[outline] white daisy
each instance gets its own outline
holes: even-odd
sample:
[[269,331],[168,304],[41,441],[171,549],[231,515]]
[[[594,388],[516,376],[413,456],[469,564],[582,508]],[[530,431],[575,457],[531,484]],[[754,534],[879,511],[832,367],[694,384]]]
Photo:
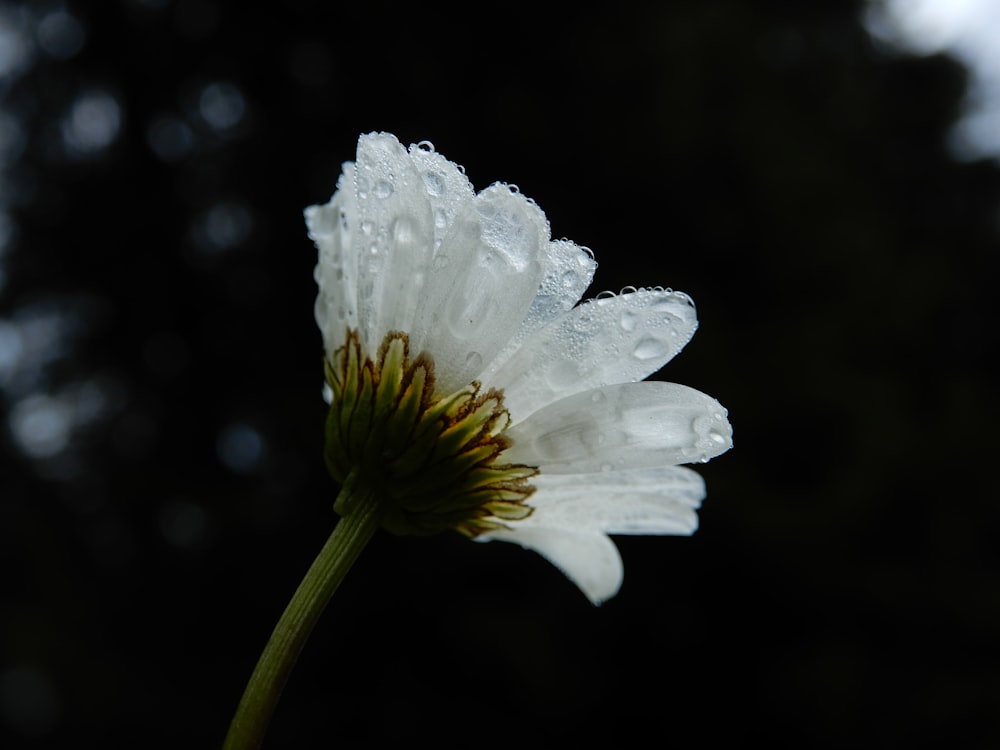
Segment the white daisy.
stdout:
[[[686,344],[698,326],[691,298],[665,288],[631,289],[578,304],[597,267],[591,252],[568,241],[552,240],[544,212],[513,186],[497,183],[476,194],[461,168],[441,155],[427,142],[404,148],[392,134],[374,133],[360,137],[356,162],[346,163],[331,202],[305,210],[309,232],[318,247],[316,318],[324,338],[331,407],[327,425],[326,463],[338,482],[362,486],[380,497],[382,526],[397,533],[431,533],[452,528],[479,541],[504,540],[535,550],[562,570],[594,604],[614,596],[622,581],[622,561],[608,534],[691,534],[697,526],[696,510],[706,492],[700,475],[678,464],[706,461],[732,447],[726,410],[711,397],[679,384],[639,381],[658,370]],[[335,509],[343,515],[351,512],[342,500]]]

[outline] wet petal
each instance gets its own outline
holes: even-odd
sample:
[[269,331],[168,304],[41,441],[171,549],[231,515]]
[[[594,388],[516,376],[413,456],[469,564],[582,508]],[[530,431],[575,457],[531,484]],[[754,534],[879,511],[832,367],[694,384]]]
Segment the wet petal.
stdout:
[[432,249],[436,252],[456,216],[465,206],[473,201],[475,196],[474,190],[460,167],[432,149],[431,144],[423,143],[409,146],[409,155],[423,182],[432,212],[434,244]]
[[541,283],[521,325],[508,344],[480,376],[484,382],[490,382],[502,365],[514,355],[528,336],[546,325],[576,304],[592,281],[597,264],[589,251],[567,240],[551,241],[543,257],[544,269]]
[[414,351],[428,351],[434,355],[438,388],[444,393],[462,387],[477,377],[518,330],[532,302],[541,279],[543,266],[541,255],[548,242],[548,226],[544,216],[535,204],[502,184],[485,189],[460,211],[435,255],[417,314],[411,342]]
[[356,284],[357,267],[352,238],[354,207],[354,189],[344,190],[343,184],[353,185],[353,163],[346,163],[335,194],[329,203],[309,207],[304,211],[309,235],[319,250],[314,276],[319,288],[315,309],[316,320],[324,339],[325,349],[328,355],[344,344],[346,329],[357,327]]
[[583,474],[543,474],[532,479],[536,490],[529,503],[536,509],[531,516],[511,526],[517,530],[534,525],[596,530],[611,534],[687,535],[693,533],[698,523],[696,511],[705,496],[705,485],[701,476],[686,467],[670,466],[636,470]]
[[430,203],[423,182],[406,150],[393,135],[374,132],[359,139],[355,169],[356,223],[353,238],[358,265],[357,281],[359,329],[365,346],[372,352],[387,331],[409,330],[433,253],[433,226]]
[[540,527],[536,526],[515,531],[501,529],[476,537],[477,541],[499,540],[516,543],[527,549],[534,550],[563,572],[570,580],[574,582],[591,602],[596,605],[614,596],[619,590],[623,577],[623,567],[619,553],[613,542],[604,533],[554,527]]
[[673,383],[645,382],[613,385],[573,395],[541,409],[506,432],[514,444],[503,454],[506,461],[539,466],[543,473],[585,473],[680,464],[707,460],[728,450],[732,444],[732,431],[726,416],[727,412],[716,400],[694,389]]
[[568,311],[550,325],[530,336],[489,381],[492,386],[504,389],[506,405],[516,423],[538,409],[569,395],[608,384],[639,381],[656,371],[680,351],[693,335],[697,325],[696,311],[688,296],[677,292],[658,290],[642,290],[631,293],[593,300]]

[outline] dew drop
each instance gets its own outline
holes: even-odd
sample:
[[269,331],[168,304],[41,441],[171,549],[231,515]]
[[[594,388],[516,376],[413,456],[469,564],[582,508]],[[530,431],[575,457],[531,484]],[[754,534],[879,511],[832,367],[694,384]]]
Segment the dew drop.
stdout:
[[441,209],[436,209],[434,212],[434,223],[436,228],[441,229],[445,228],[447,225],[447,217],[445,211]]
[[436,172],[425,172],[422,176],[428,194],[435,196],[441,196],[445,190],[444,180],[440,174]]
[[633,310],[624,310],[620,317],[620,325],[623,330],[627,332],[634,331],[639,321],[639,317]]
[[699,416],[692,420],[692,429],[698,436],[706,436],[712,429],[713,423],[710,417],[704,416]]
[[709,431],[708,436],[711,441],[718,445],[724,445],[726,441],[725,437],[719,432],[713,429]]
[[573,383],[578,382],[581,377],[576,365],[569,361],[564,360],[552,363],[545,371],[543,376],[546,383],[549,387],[556,391],[561,391]]
[[431,141],[427,140],[422,140],[417,144],[417,148],[422,151],[427,153],[431,153],[435,151],[434,145]]
[[393,222],[391,230],[392,239],[396,246],[398,251],[401,249],[408,250],[414,247],[420,240],[421,235],[413,219],[407,215],[402,215]]
[[376,182],[373,191],[375,196],[380,199],[388,198],[393,192],[393,187],[391,183],[386,180],[380,180]]
[[467,354],[465,360],[466,366],[471,369],[478,369],[482,368],[483,358],[479,352],[473,351]]
[[632,354],[636,359],[643,360],[647,360],[667,356],[670,350],[666,343],[648,335],[643,337],[638,341],[633,349]]
[[623,295],[628,294],[633,294],[637,292],[637,288],[633,286],[629,285],[624,287],[620,290],[619,294]]
[[371,220],[362,221],[360,227],[363,233],[370,236],[374,228],[374,224]]
[[565,288],[570,289],[576,286],[577,280],[579,277],[575,271],[567,270],[562,274],[562,283]]

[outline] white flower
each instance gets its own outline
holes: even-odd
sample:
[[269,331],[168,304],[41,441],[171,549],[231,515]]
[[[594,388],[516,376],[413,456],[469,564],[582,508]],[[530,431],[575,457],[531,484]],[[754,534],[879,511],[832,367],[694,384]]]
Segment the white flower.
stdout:
[[360,137],[356,163],[346,163],[331,202],[305,210],[309,232],[318,247],[316,318],[324,338],[332,406],[327,426],[327,463],[338,481],[360,483],[387,499],[383,525],[396,532],[423,533],[453,528],[481,541],[504,540],[535,550],[561,569],[594,604],[612,597],[621,586],[622,561],[608,534],[691,534],[697,526],[696,510],[706,492],[700,475],[677,464],[705,461],[731,448],[731,429],[724,409],[716,400],[683,385],[639,381],[658,370],[686,344],[697,327],[695,307],[687,295],[662,288],[631,290],[577,304],[597,268],[591,252],[568,241],[552,240],[544,213],[515,187],[497,183],[476,194],[461,169],[424,142],[405,149],[392,134],[374,133]]

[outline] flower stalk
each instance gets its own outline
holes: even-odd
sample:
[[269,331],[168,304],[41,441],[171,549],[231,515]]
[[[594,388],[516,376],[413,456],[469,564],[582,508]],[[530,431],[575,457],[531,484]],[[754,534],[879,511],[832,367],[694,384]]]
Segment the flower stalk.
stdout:
[[365,488],[354,486],[353,477],[345,482],[338,499],[338,507],[348,504],[352,511],[340,520],[303,579],[279,620],[251,676],[230,726],[223,748],[227,750],[250,750],[260,747],[269,722],[288,678],[312,630],[329,601],[380,524],[382,504],[377,496]]

